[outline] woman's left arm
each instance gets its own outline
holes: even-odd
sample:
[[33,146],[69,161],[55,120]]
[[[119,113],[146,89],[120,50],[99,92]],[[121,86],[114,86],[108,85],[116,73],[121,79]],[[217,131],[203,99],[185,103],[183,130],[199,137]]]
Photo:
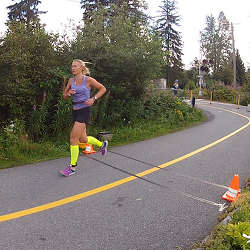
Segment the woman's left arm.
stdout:
[[105,86],[98,82],[98,81],[91,77],[87,77],[86,82],[87,80],[87,84],[90,88],[94,88],[99,90],[98,91],[95,95],[85,102],[85,104],[89,105],[90,106],[94,104],[95,100],[99,99],[106,91],[106,90]]

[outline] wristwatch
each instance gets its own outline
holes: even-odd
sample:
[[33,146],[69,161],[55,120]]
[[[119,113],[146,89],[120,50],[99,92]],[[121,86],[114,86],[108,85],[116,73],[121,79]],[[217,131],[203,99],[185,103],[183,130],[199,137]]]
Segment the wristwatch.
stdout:
[[95,95],[94,98],[95,102],[97,99],[97,97]]

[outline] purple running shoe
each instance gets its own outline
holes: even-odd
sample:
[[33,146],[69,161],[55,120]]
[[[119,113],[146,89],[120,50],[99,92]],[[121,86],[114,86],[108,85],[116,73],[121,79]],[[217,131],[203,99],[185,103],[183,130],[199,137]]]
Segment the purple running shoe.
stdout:
[[67,177],[72,175],[75,174],[76,171],[72,169],[72,167],[70,164],[69,166],[64,169],[65,170],[60,171],[61,174]]
[[104,156],[107,154],[108,145],[108,141],[104,141],[100,149],[101,154]]

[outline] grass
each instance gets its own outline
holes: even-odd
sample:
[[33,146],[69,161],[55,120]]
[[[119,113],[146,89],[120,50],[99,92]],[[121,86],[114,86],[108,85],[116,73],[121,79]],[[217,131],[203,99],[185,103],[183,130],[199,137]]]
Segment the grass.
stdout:
[[248,240],[242,235],[245,234],[250,236],[250,176],[246,181],[245,188],[243,188],[242,192],[236,202],[232,203],[222,215],[218,219],[219,223],[224,219],[229,216],[231,217],[231,221],[225,225],[220,223],[214,228],[209,236],[208,240],[205,242],[196,244],[194,248],[199,248],[208,250],[212,250],[216,249],[221,250],[245,250],[250,249],[250,242],[247,243]]
[[199,120],[194,121],[190,122],[184,122],[176,124],[172,124],[168,122],[147,122],[139,123],[134,127],[127,127],[117,128],[112,131],[114,135],[110,144],[112,148],[112,146],[118,146],[125,145],[129,143],[132,143],[160,136],[187,128],[193,126],[197,125],[206,120],[206,116],[202,115]]
[[6,156],[6,158],[0,158],[0,169],[8,168],[10,167],[22,165],[39,162],[64,157],[68,155],[68,151],[65,146],[62,145],[58,146],[50,142],[38,143],[21,142],[20,144],[16,144],[11,146],[8,151],[11,151],[11,156],[9,160]]
[[[39,143],[31,143],[26,140],[15,142],[11,143],[8,137],[8,149],[7,153],[1,155],[1,150],[0,153],[0,169],[34,163],[58,158],[67,157],[69,156],[69,131],[65,137],[65,135],[51,140]],[[196,125],[206,120],[206,117],[199,110],[192,115],[189,121],[177,121],[171,123],[169,120],[161,121],[138,121],[132,125],[124,127],[113,128],[111,131],[113,134],[113,138],[109,143],[110,147],[125,145],[131,143],[144,140],[163,135]],[[90,135],[96,136],[101,129],[94,127],[88,127],[87,132]]]

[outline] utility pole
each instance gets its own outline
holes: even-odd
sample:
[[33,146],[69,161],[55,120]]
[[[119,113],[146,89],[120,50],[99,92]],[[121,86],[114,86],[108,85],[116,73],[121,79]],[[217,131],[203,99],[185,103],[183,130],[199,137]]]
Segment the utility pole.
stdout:
[[198,75],[199,79],[199,96],[203,96],[202,95],[201,87],[203,83],[203,75],[201,71],[201,65],[202,55],[201,46],[200,48],[200,52],[199,67],[199,77]]
[[233,55],[233,71],[234,75],[233,84],[233,88],[236,88],[236,57],[235,50],[235,46],[234,33],[233,24],[231,21],[231,27],[232,39]]

